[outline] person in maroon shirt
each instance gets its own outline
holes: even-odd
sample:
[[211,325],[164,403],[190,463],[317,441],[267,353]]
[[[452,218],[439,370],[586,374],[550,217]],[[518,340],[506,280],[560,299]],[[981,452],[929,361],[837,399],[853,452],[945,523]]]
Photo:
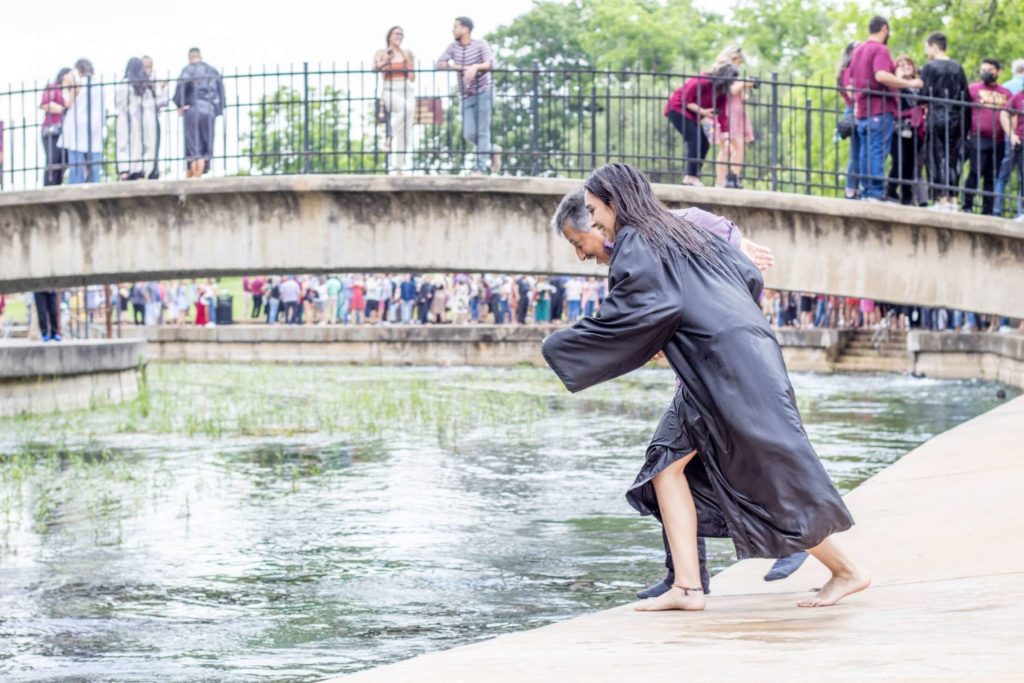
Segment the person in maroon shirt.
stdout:
[[702,164],[708,152],[710,143],[702,125],[702,121],[716,121],[722,132],[728,132],[728,122],[726,114],[729,89],[737,74],[734,67],[728,65],[719,73],[711,74],[703,72],[686,80],[683,86],[674,91],[666,103],[663,113],[684,138],[686,149],[686,168],[683,185],[703,186],[699,176]]
[[1011,166],[1017,170],[1018,184],[1015,221],[1024,223],[1024,146],[1021,141],[1024,137],[1024,90],[1011,98],[1006,108],[1000,114],[1000,124],[1005,136],[1009,139],[1008,152],[1009,156],[1007,160]]
[[845,105],[843,116],[837,124],[836,134],[839,139],[849,138],[850,143],[845,188],[845,196],[849,199],[857,199],[859,180],[860,146],[856,128],[856,120],[854,116],[854,105],[852,79],[850,67],[853,52],[858,43],[851,41],[845,48],[839,65],[836,82],[841,96]]
[[41,139],[46,157],[46,163],[44,175],[44,186],[62,185],[66,164],[64,150],[57,144],[61,134],[64,115],[73,100],[72,89],[75,84],[74,72],[66,67],[59,70],[55,79],[44,89],[39,108],[46,113],[41,128]]
[[901,78],[895,75],[895,65],[886,45],[890,35],[890,29],[887,19],[876,15],[869,22],[867,40],[856,47],[851,56],[850,73],[854,94],[855,113],[860,146],[861,198],[871,201],[882,201],[885,193],[885,161],[891,146],[895,115],[898,110],[898,98],[892,92],[904,88],[920,88],[924,85],[919,78],[909,79]]
[[971,84],[969,88],[972,104],[971,129],[968,139],[968,159],[970,163],[970,171],[964,187],[963,211],[973,211],[975,195],[980,175],[983,190],[982,213],[992,216],[994,207],[994,183],[1005,153],[1004,132],[1000,122],[1000,114],[1012,97],[1012,92],[997,83],[1002,64],[996,59],[987,58],[982,61],[980,74],[981,81]]

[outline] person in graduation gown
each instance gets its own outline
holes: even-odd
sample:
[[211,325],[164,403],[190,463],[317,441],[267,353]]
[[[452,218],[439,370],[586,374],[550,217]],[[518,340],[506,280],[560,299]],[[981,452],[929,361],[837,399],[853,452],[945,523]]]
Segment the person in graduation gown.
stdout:
[[[646,461],[626,497],[642,514],[657,514],[664,524],[672,553],[676,582],[665,594],[639,603],[638,610],[703,609],[707,599],[700,587],[696,535],[732,537],[738,557],[783,557],[805,549],[829,568],[833,577],[804,606],[826,606],[868,586],[870,579],[845,556],[831,536],[852,526],[853,520],[806,437],[778,343],[756,303],[764,282],[756,266],[736,249],[667,209],[654,196],[644,174],[626,164],[610,164],[596,170],[585,183],[585,203],[593,224],[614,245],[610,257],[609,292],[597,315],[549,336],[541,347],[546,361],[569,390],[575,392],[639,368],[661,350],[679,378],[679,387],[648,448]],[[583,258],[579,236],[564,234]]]
[[[774,264],[774,256],[769,248],[746,239],[737,225],[725,217],[694,207],[671,210],[673,214],[684,218],[705,230],[735,246],[763,272]],[[597,252],[597,260],[607,265],[614,245],[604,240],[600,232],[589,228],[590,218],[586,210],[583,188],[567,194],[561,201],[552,219],[552,225],[557,233],[571,235],[582,242],[591,244]],[[663,579],[637,592],[637,597],[642,599],[659,596],[670,590],[675,581],[672,557],[668,539],[663,530],[662,536],[665,549],[665,565],[668,573]],[[765,581],[774,581],[788,577],[798,569],[807,558],[806,550],[778,559],[765,576]],[[710,576],[706,566],[706,552],[703,535],[699,533],[697,540],[701,586],[705,593],[710,593]]]

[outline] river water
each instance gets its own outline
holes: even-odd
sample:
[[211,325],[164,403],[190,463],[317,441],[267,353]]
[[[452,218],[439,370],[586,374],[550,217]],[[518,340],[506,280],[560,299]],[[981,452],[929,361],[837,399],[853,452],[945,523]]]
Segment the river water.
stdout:
[[[130,404],[69,414],[0,421],[0,676],[3,680],[172,681],[311,681],[620,604],[663,573],[660,529],[653,520],[637,516],[622,497],[642,461],[648,437],[672,395],[673,379],[668,370],[644,370],[573,397],[567,394],[547,370],[537,369],[164,366],[150,367],[144,395]],[[998,385],[881,375],[849,376],[794,374],[793,382],[810,438],[839,488],[845,492],[927,439],[999,404]],[[733,561],[731,542],[709,542],[713,573]]]

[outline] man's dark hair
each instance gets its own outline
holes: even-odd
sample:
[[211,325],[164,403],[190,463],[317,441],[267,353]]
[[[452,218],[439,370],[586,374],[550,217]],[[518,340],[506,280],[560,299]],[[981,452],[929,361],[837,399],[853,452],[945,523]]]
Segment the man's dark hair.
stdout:
[[189,56],[196,55],[201,57],[201,52],[199,48],[197,47],[191,47],[188,52]]
[[868,25],[868,30],[869,34],[875,34],[890,25],[885,17],[877,15],[872,17]]
[[655,197],[649,181],[643,173],[634,167],[624,163],[611,163],[596,169],[584,183],[584,189],[615,210],[616,232],[626,225],[631,226],[646,243],[663,254],[676,250],[687,257],[703,259],[717,266],[723,265],[716,243],[717,238],[681,216],[672,213]]
[[930,34],[926,39],[926,44],[938,47],[941,51],[945,52],[947,48],[947,37],[942,33],[937,31]]
[[473,21],[469,17],[461,16],[454,19],[459,23],[466,28],[471,32],[473,31],[474,25]]
[[551,225],[555,232],[561,236],[567,223],[576,232],[589,232],[589,215],[585,205],[584,189],[579,189],[565,195],[561,201],[551,221]]
[[998,59],[994,58],[985,58],[981,60],[981,64],[988,64],[994,67],[997,71],[1001,71],[1001,63]]
[[80,58],[75,63],[75,68],[81,76],[91,77],[94,73],[94,68],[90,60],[85,58]]

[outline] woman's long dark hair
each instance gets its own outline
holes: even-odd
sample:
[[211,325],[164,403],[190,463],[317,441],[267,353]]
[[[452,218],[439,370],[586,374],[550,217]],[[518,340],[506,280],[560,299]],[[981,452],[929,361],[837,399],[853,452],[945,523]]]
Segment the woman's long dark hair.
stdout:
[[633,166],[621,163],[611,163],[596,169],[584,183],[584,189],[614,209],[616,213],[616,232],[626,225],[632,226],[646,242],[664,253],[679,251],[686,255],[703,259],[716,264],[721,264],[714,236],[684,218],[673,213],[654,196],[650,183],[644,174]]
[[838,69],[836,80],[837,86],[841,88],[844,87],[842,81],[842,74],[850,65],[852,61],[852,54],[857,45],[857,42],[850,42],[844,49]]
[[142,59],[133,56],[127,63],[124,79],[130,83],[137,95],[142,96],[147,88],[152,89],[152,84],[150,79],[146,73]]
[[72,69],[65,67],[59,70],[56,77],[53,82],[59,86],[62,86],[63,79]]

